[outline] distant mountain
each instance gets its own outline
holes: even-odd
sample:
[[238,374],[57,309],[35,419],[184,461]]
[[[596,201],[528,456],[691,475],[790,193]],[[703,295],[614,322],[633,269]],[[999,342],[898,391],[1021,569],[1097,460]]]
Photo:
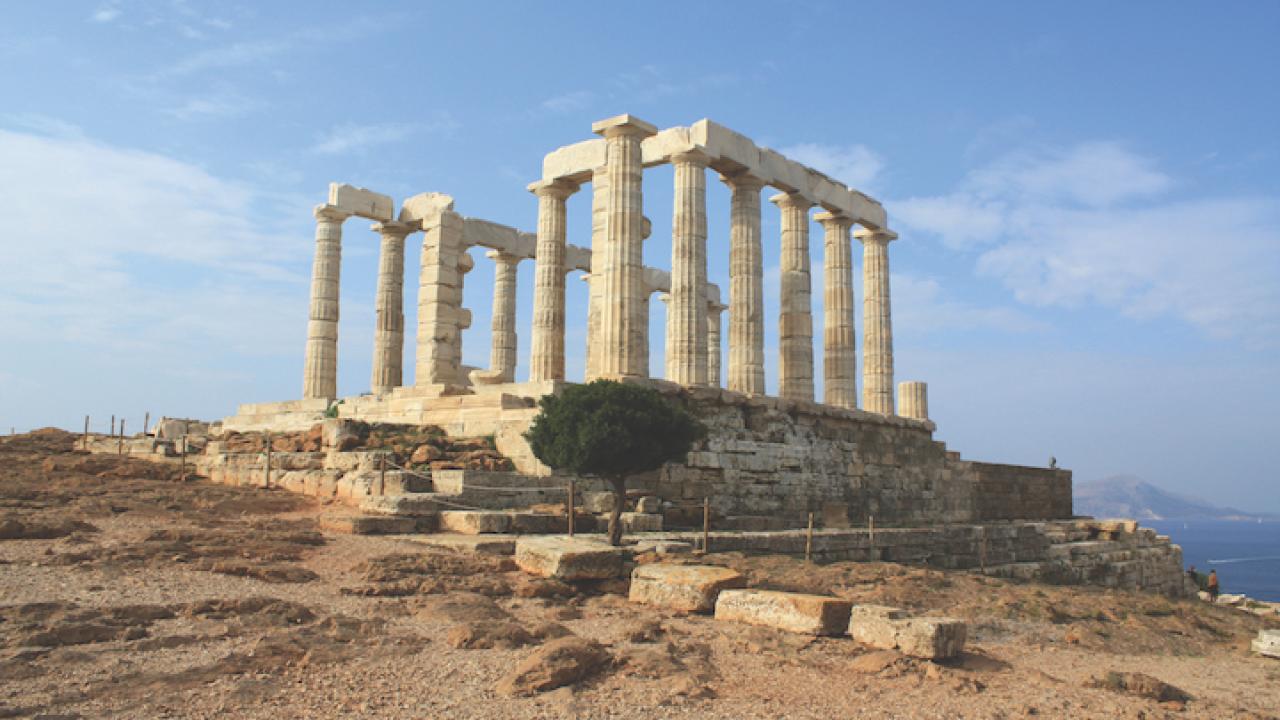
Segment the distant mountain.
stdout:
[[1099,518],[1132,518],[1141,520],[1184,519],[1255,520],[1260,519],[1275,520],[1277,516],[1264,513],[1248,513],[1234,508],[1216,506],[1204,500],[1167,491],[1133,476],[1114,476],[1100,480],[1075,484],[1073,493],[1075,514],[1089,515]]

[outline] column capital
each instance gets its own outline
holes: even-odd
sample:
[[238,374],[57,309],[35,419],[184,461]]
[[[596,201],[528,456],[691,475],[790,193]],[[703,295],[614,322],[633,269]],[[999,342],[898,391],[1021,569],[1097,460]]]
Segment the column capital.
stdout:
[[869,242],[886,244],[898,238],[897,233],[887,229],[874,229],[862,227],[853,232],[854,237],[864,244]]
[[760,190],[767,184],[764,180],[751,174],[744,170],[730,174],[720,174],[720,180],[732,189],[743,191]]
[[784,192],[770,197],[769,201],[781,208],[794,208],[808,211],[807,210],[813,207],[815,203],[797,192]]
[[418,229],[415,225],[411,223],[392,221],[385,221],[375,223],[371,226],[371,230],[385,236],[396,236],[403,238]]
[[695,147],[672,154],[670,160],[673,165],[677,165],[686,164],[704,168],[708,166],[712,158],[700,149]]
[[484,256],[495,261],[495,263],[516,265],[524,258],[501,250],[492,249],[487,251]]
[[317,221],[341,222],[346,220],[351,215],[334,206],[325,204],[321,204],[314,207],[313,213]]
[[644,121],[629,114],[622,114],[595,122],[592,126],[592,133],[601,135],[607,139],[613,137],[633,135],[641,138],[657,134],[658,130],[656,126]]
[[854,223],[854,219],[841,213],[823,212],[815,214],[814,219],[825,227],[831,225],[837,228],[843,228],[847,231]]
[[548,196],[563,200],[579,190],[580,186],[578,183],[564,179],[544,179],[528,184],[527,189],[538,197]]

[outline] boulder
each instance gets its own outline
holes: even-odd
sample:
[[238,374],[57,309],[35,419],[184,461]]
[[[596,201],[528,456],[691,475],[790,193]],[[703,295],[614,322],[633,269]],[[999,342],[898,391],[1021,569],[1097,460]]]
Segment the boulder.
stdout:
[[1264,656],[1280,659],[1280,630],[1276,629],[1261,629],[1257,637],[1252,640],[1251,647],[1254,652]]
[[838,636],[844,634],[848,626],[852,603],[842,599],[824,596],[776,591],[744,589],[728,589],[720,593],[715,606],[715,618],[775,628],[801,634]]
[[416,465],[428,463],[431,461],[443,458],[443,452],[438,448],[430,444],[423,444],[416,448],[410,458],[410,462]]
[[851,609],[848,631],[850,636],[857,641],[875,648],[885,650],[897,650],[903,654],[915,657],[936,660],[954,657],[962,651],[967,637],[967,626],[963,621],[947,618],[908,618],[902,609],[872,605],[858,605]]
[[623,573],[623,552],[601,541],[574,537],[552,536],[523,538],[516,540],[515,562],[523,571],[539,576],[564,580],[596,580],[617,578]]
[[729,568],[698,565],[674,565],[656,563],[638,566],[633,572],[628,598],[633,602],[671,609],[682,612],[710,612],[715,609],[716,601],[722,590],[745,587],[747,581],[743,575]]
[[497,691],[504,696],[527,696],[575,683],[592,675],[611,662],[610,654],[598,643],[572,636],[550,641],[524,660],[498,682]]

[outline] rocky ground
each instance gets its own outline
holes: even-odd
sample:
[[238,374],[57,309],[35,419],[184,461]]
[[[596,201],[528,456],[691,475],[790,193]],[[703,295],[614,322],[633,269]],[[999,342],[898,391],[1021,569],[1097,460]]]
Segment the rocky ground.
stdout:
[[177,467],[76,453],[72,434],[41,431],[0,441],[0,717],[385,718],[666,717],[732,718],[932,717],[1276,717],[1280,710],[1280,662],[1248,655],[1248,639],[1269,621],[1232,609],[1125,592],[1032,585],[888,564],[807,565],[792,559],[713,555],[704,560],[745,571],[753,586],[820,592],[969,620],[971,641],[963,657],[940,665],[860,647],[848,639],[815,639],[634,606],[625,600],[625,582],[576,587],[523,575],[507,560],[430,551],[405,539],[333,535],[316,530],[320,505],[285,492],[230,488],[177,477]]

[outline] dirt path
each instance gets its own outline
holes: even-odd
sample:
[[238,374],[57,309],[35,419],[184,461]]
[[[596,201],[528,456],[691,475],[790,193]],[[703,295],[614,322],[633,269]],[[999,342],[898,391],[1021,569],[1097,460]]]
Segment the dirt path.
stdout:
[[[319,533],[313,519],[321,508],[298,495],[178,481],[172,469],[143,462],[74,453],[71,434],[44,431],[0,440],[0,717],[387,718],[683,717],[744,718],[1275,717],[1280,706],[1280,663],[1248,655],[1247,643],[1264,621],[1234,610],[1125,592],[1015,584],[970,575],[883,564],[804,565],[792,559],[713,555],[707,561],[743,569],[757,586],[822,592],[966,618],[971,624],[970,652],[954,663],[935,664],[867,650],[846,639],[814,639],[646,609],[626,603],[623,584],[576,588],[522,575],[507,561],[433,552],[406,540]],[[531,697],[506,697],[495,690],[499,680],[551,638],[567,633],[603,643],[610,658],[581,683]],[[1109,671],[1146,673],[1189,693],[1192,701],[1166,704],[1086,684]]]

